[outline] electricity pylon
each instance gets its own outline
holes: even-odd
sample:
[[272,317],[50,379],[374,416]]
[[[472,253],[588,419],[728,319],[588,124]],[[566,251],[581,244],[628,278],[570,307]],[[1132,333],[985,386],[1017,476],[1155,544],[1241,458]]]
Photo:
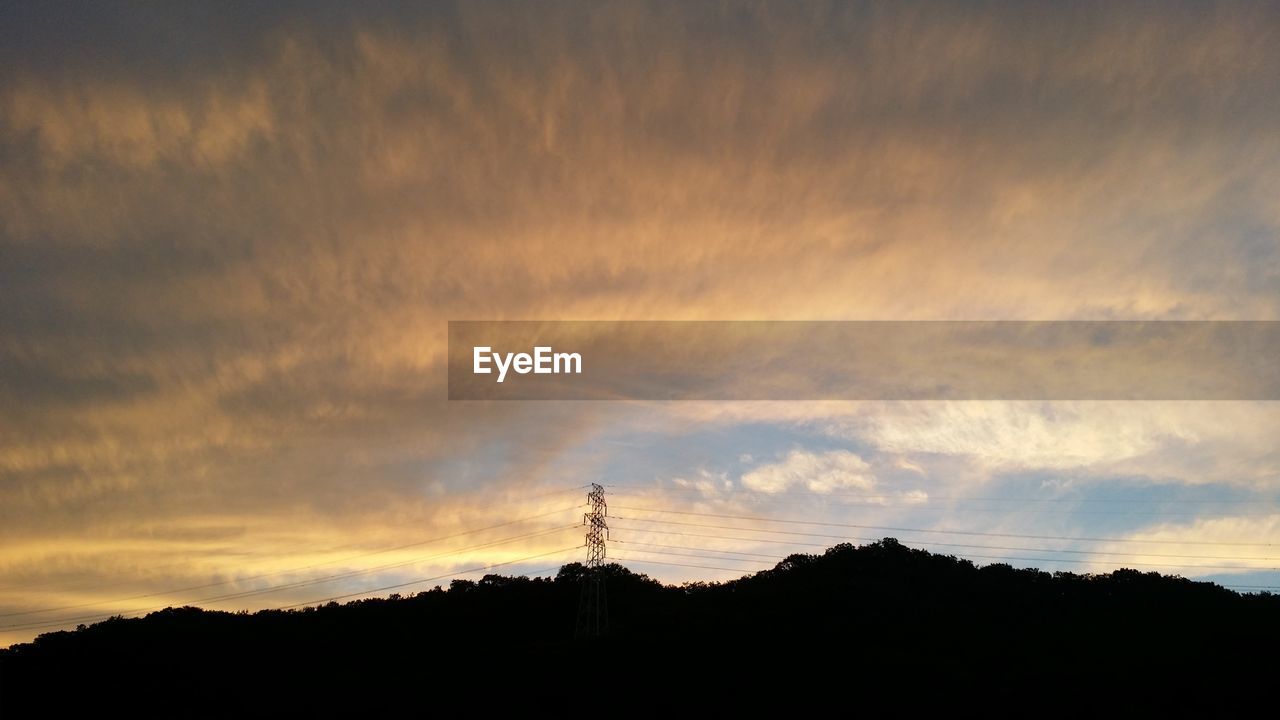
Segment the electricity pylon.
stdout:
[[607,504],[604,498],[604,487],[593,482],[588,497],[590,512],[584,514],[584,524],[587,528],[585,545],[587,550],[586,568],[584,573],[575,635],[580,638],[601,636],[608,633],[608,608],[603,566],[606,556],[606,542],[608,538],[607,513]]

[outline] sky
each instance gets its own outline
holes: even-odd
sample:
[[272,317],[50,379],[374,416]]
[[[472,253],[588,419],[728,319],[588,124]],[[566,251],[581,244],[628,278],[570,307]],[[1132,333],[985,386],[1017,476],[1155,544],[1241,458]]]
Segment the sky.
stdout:
[[467,402],[446,400],[448,320],[1280,320],[1280,7],[1266,2],[941,3],[452,3],[94,4],[0,4],[0,646],[111,614],[184,603],[224,609],[277,607],[443,586],[469,569],[546,574],[582,558],[584,485],[606,484],[613,558],[663,581],[731,579],[793,553],[885,537],[974,560],[1086,573],[1126,567],[1214,579],[1246,590],[1280,586],[1280,410],[1275,402]]

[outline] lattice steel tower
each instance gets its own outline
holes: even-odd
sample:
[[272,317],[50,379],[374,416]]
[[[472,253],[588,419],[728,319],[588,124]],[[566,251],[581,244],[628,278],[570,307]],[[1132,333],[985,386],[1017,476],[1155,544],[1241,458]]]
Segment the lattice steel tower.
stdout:
[[604,571],[606,552],[606,541],[609,537],[607,522],[607,504],[604,498],[604,487],[593,482],[588,497],[590,512],[584,514],[584,524],[587,528],[585,539],[587,555],[575,635],[579,637],[600,637],[608,632],[608,610]]

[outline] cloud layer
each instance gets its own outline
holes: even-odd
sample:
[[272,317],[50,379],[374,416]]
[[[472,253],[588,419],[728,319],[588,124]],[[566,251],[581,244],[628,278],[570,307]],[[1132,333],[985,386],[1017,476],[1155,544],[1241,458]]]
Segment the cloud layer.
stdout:
[[[877,468],[900,461],[964,482],[1037,469],[1276,489],[1276,453],[1261,435],[1275,424],[1270,407],[1071,410],[1017,407],[923,407],[895,416],[833,415],[823,404],[768,408],[628,407],[563,404],[449,404],[443,399],[447,319],[1280,319],[1280,15],[1273,4],[988,3],[976,8],[888,3],[626,4],[433,4],[425,8],[333,6],[73,8],[44,3],[6,8],[0,30],[0,581],[100,587],[105,575],[176,587],[241,569],[247,552],[278,566],[305,566],[317,547],[386,543],[521,513],[527,493],[588,482],[616,465],[628,432],[658,444],[634,463],[658,477],[669,429],[735,432],[729,459],[800,427],[851,447],[779,448],[781,458],[859,458]],[[746,474],[768,484],[793,475],[758,468]],[[861,470],[841,465],[823,477],[862,478]]]

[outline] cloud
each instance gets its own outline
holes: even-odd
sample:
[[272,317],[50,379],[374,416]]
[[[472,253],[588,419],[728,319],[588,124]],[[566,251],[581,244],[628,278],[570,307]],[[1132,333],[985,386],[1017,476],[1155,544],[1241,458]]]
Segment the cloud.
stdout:
[[990,473],[1032,470],[1081,470],[1098,477],[1145,476],[1155,481],[1196,484],[1221,483],[1275,489],[1280,478],[1280,464],[1265,428],[1276,420],[1275,403],[1199,403],[1075,402],[1031,403],[1017,402],[888,404],[865,408],[855,417],[826,423],[826,431],[839,437],[858,438],[882,451],[910,456],[942,455],[966,459]]
[[802,450],[793,450],[781,461],[760,466],[742,475],[740,481],[743,486],[751,490],[772,494],[780,493],[792,488],[802,488],[812,492],[823,494],[846,489],[870,490],[875,487],[876,481],[869,464],[856,455],[847,451],[833,451],[817,454]]
[[[1097,546],[1097,552],[1126,554],[1145,563],[1168,563],[1166,572],[1177,572],[1184,575],[1195,575],[1194,568],[1186,565],[1205,564],[1220,565],[1213,569],[1223,573],[1232,573],[1261,570],[1276,570],[1278,562],[1270,541],[1280,535],[1280,514],[1261,513],[1257,516],[1230,516],[1198,518],[1184,524],[1162,523],[1125,536],[1129,543],[1108,543]],[[1180,555],[1209,559],[1173,561],[1160,560],[1161,556]],[[1111,565],[1124,564],[1113,561]]]
[[[1148,14],[1130,6],[996,5],[981,7],[806,3],[752,6],[433,3],[421,8],[283,4],[265,8],[78,8],[6,6],[0,28],[0,541],[26,581],[38,581],[41,544],[76,537],[63,562],[144,521],[164,526],[243,528],[189,539],[208,559],[201,572],[235,572],[248,548],[297,559],[297,546],[412,537],[454,524],[476,505],[530,486],[580,483],[555,472],[562,458],[616,427],[702,427],[737,421],[818,427],[828,421],[929,471],[928,453],[954,454],[991,468],[1141,465],[1186,478],[1273,483],[1277,458],[1258,439],[1274,422],[1263,409],[1188,411],[1175,422],[1122,413],[1057,417],[1047,408],[932,409],[880,419],[816,404],[652,407],[596,404],[448,404],[443,395],[447,319],[853,319],[1278,318],[1280,114],[1280,21],[1272,4],[1186,5]],[[825,489],[872,480],[852,456],[785,457],[753,481]],[[172,562],[164,536],[139,537],[136,567]]]
[[690,478],[678,477],[671,480],[672,484],[680,488],[698,491],[702,496],[712,496],[732,490],[733,486],[726,473],[716,473],[703,468]]
[[1274,402],[987,401],[849,402],[844,401],[629,403],[629,411],[613,421],[626,432],[683,435],[695,428],[767,428],[833,438],[844,444],[853,443],[867,459],[883,459],[885,471],[897,470],[960,486],[985,483],[1001,474],[1043,470],[1072,482],[1111,481],[1118,477],[1142,478],[1151,483],[1233,486],[1268,491],[1280,487],[1280,458],[1270,430],[1279,420],[1280,408]]

